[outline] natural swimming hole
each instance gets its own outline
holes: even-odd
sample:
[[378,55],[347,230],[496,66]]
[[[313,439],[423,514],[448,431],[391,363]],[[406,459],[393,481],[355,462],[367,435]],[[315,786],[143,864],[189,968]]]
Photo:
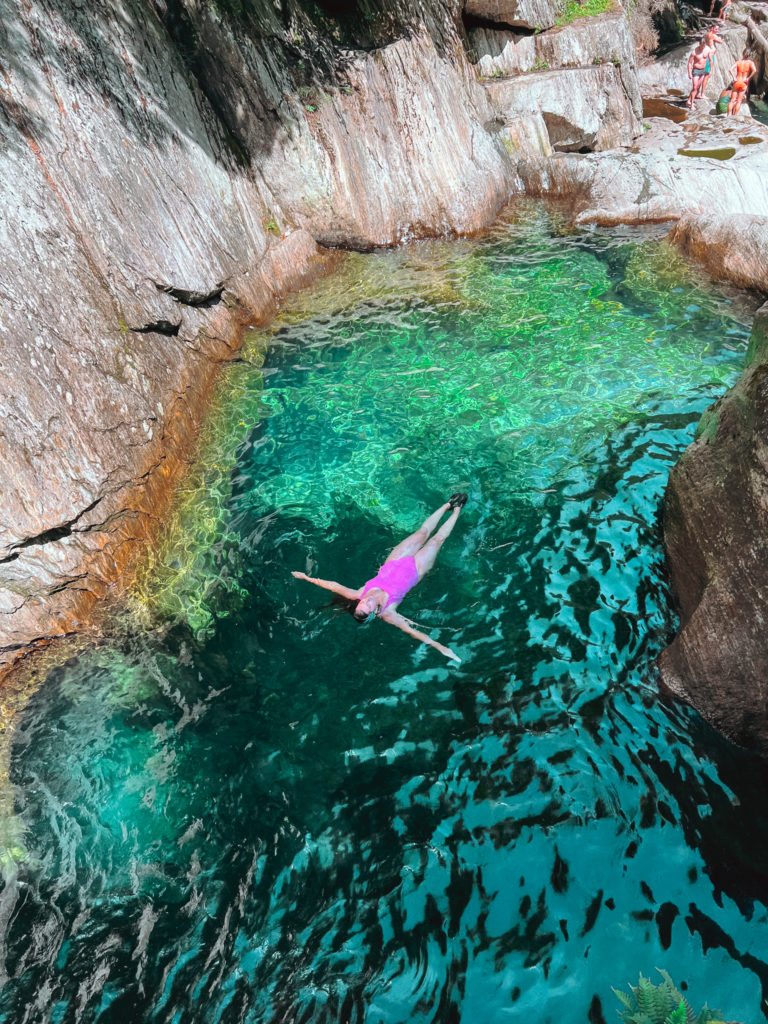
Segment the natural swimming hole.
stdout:
[[[701,412],[740,373],[750,311],[686,267],[663,242],[639,234],[564,233],[542,208],[524,204],[476,241],[418,243],[392,252],[346,256],[335,273],[295,299],[268,329],[250,334],[241,360],[227,369],[192,472],[160,551],[113,637],[53,670],[18,720],[9,768],[23,837],[0,894],[0,1021],[399,1022],[611,1021],[620,1005],[611,991],[665,967],[697,1009],[706,1001],[732,1020],[755,1021],[768,994],[765,770],[750,755],[729,748],[690,711],[659,702],[652,663],[676,627],[663,565],[658,516],[668,471],[692,438]],[[464,659],[458,667],[381,622],[360,628],[317,590],[290,577],[292,568],[359,586],[390,548],[453,491],[467,490],[469,501],[431,574],[403,602],[402,611]]]

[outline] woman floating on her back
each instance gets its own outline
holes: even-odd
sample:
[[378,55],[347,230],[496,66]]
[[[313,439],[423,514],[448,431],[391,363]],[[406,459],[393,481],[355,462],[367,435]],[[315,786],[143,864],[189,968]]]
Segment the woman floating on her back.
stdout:
[[[457,493],[427,518],[419,529],[401,542],[392,550],[376,576],[356,590],[333,581],[309,577],[304,572],[293,571],[292,575],[338,594],[356,603],[352,614],[358,622],[364,622],[373,617],[377,617],[438,650],[446,656],[458,662],[461,660],[454,652],[413,627],[410,622],[395,610],[408,591],[414,587],[432,567],[438,552],[454,527],[461,509],[467,501],[467,494]],[[433,535],[444,513],[450,509],[452,514]]]

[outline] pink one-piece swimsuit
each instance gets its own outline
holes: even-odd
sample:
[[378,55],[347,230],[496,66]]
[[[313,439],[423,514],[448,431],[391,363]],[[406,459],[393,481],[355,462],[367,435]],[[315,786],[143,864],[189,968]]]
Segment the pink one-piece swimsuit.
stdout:
[[394,603],[399,603],[410,589],[418,582],[419,578],[415,560],[412,556],[406,556],[385,563],[379,570],[376,576],[365,584],[361,596],[365,595],[367,591],[375,587],[379,588],[388,594],[388,598],[385,608]]

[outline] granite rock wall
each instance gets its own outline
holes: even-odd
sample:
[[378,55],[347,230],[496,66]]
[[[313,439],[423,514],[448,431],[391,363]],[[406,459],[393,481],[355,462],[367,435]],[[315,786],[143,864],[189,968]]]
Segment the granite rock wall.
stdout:
[[91,622],[122,584],[160,522],[186,462],[218,365],[238,348],[240,327],[268,314],[280,296],[320,268],[318,241],[363,247],[421,234],[473,230],[490,220],[509,193],[510,160],[500,140],[483,128],[491,110],[463,55],[455,5],[445,2],[367,6],[358,20],[312,22],[300,5],[253,3],[238,17],[224,14],[225,5],[113,0],[84,4],[53,0],[0,0],[0,337],[2,501],[0,505],[0,668],[50,639],[76,632]]
[[681,608],[682,631],[660,658],[661,685],[673,696],[685,700],[734,741],[768,756],[768,648],[765,642],[768,589],[768,304],[764,305],[755,319],[745,373],[731,390],[705,413],[695,438],[671,474],[664,502],[664,535],[672,581]]

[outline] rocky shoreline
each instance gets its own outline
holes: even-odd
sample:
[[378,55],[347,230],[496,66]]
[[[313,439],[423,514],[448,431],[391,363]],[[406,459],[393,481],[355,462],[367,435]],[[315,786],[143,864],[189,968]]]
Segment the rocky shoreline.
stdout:
[[[557,0],[433,0],[372,4],[346,15],[333,5],[251,3],[244,9],[182,0],[118,0],[94,10],[59,0],[0,0],[2,231],[0,319],[4,420],[0,437],[5,483],[0,515],[0,673],[7,672],[31,651],[98,625],[100,614],[121,592],[159,529],[188,461],[218,366],[238,349],[241,327],[267,318],[283,295],[329,265],[328,245],[363,250],[425,236],[467,234],[488,225],[511,196],[526,194],[567,200],[581,223],[675,222],[669,238],[716,277],[768,292],[765,250],[768,234],[768,129],[754,122],[716,119],[705,104],[686,119],[644,115],[643,102],[676,103],[688,45],[638,69],[630,22],[621,9],[559,25],[562,6]],[[671,654],[661,664],[668,688],[720,723],[694,692],[699,665]],[[737,4],[738,17],[754,26],[727,25],[725,48],[730,61],[764,15],[760,5]],[[685,545],[668,537],[673,576],[678,586]],[[669,524],[686,514],[682,500],[671,497]],[[721,725],[743,743],[746,731]]]

